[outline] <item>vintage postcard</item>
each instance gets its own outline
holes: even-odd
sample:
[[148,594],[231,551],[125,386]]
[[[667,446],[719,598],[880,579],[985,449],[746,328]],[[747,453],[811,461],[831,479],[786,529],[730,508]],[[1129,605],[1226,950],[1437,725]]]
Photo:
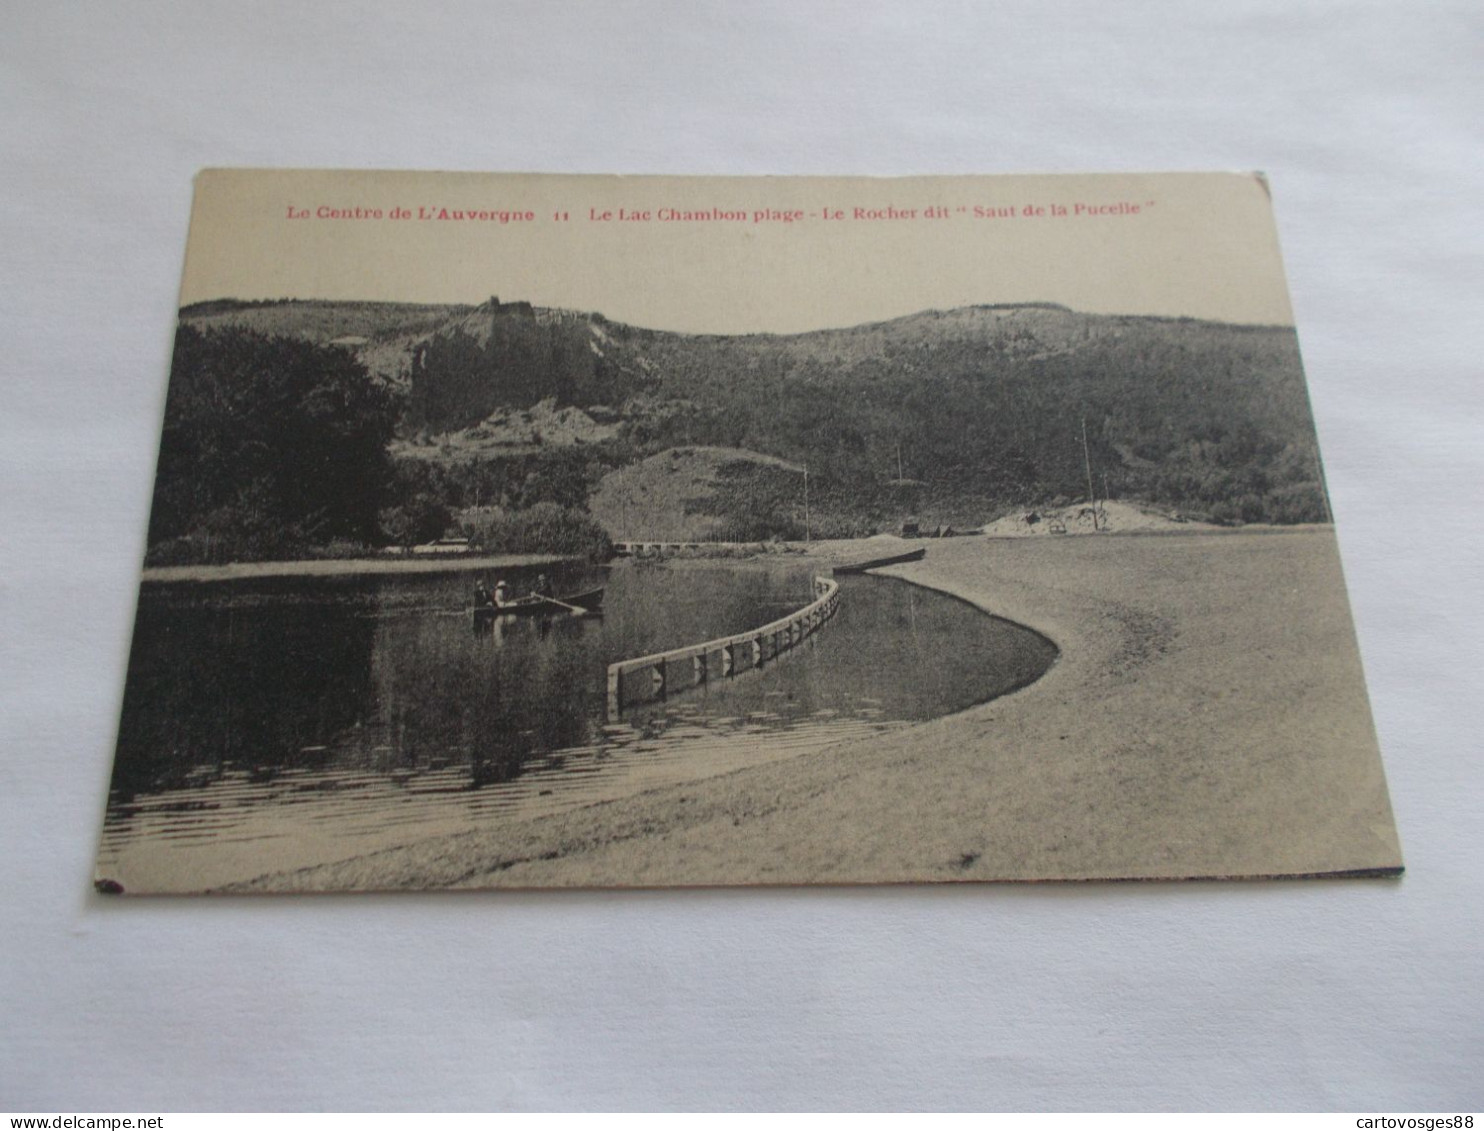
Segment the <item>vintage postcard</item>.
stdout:
[[141,588],[97,873],[100,891],[164,893],[1393,875],[1402,864],[1363,680],[1264,178],[1237,174],[870,178],[711,178],[216,170],[198,176]]

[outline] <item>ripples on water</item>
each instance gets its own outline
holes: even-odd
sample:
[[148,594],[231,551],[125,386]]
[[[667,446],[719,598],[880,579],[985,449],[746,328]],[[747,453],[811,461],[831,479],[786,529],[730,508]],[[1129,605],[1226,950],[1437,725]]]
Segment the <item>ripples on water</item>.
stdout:
[[[607,583],[604,618],[505,618],[489,633],[475,634],[465,610],[475,574],[278,580],[248,584],[147,586],[141,596],[99,869],[132,890],[193,890],[350,857],[434,835],[482,828],[732,771],[871,736],[980,702],[1031,680],[1051,662],[1055,650],[1039,636],[917,587],[874,577],[843,578],[840,612],[822,631],[763,670],[717,680],[609,721],[605,716],[607,663],[756,627],[810,601],[810,571],[798,565],[620,564],[610,571],[572,570],[557,578],[559,593]],[[517,590],[532,578],[508,571]]]

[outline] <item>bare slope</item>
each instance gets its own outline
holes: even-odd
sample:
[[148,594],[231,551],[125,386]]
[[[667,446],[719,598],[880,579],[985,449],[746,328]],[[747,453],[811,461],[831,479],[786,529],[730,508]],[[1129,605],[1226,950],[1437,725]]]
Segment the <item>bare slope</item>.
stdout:
[[786,512],[802,526],[802,467],[754,452],[718,447],[673,448],[607,474],[589,502],[592,514],[616,540],[695,541],[749,541],[753,532],[737,521],[773,505],[780,483],[798,515]]

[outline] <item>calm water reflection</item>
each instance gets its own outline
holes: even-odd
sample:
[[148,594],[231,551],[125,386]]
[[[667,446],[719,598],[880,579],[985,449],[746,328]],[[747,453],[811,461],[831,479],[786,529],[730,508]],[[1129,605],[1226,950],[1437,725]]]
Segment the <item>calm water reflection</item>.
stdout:
[[[147,586],[141,595],[102,851],[102,870],[135,890],[192,890],[343,858],[432,835],[471,829],[738,769],[948,713],[1022,685],[1046,669],[1055,651],[1044,639],[937,594],[877,577],[843,578],[840,613],[807,643],[763,670],[720,681],[629,713],[616,725],[605,719],[607,663],[748,629],[808,603],[811,573],[798,565],[696,563],[567,570],[557,578],[558,593],[607,584],[604,618],[505,618],[486,634],[473,633],[466,610],[475,574],[276,580],[248,584]],[[515,589],[530,585],[530,573],[505,572]]]

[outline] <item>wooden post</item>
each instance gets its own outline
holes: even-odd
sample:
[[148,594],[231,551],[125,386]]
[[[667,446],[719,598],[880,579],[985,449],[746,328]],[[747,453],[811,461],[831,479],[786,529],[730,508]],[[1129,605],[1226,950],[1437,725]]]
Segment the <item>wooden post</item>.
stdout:
[[812,535],[810,519],[809,488],[809,474],[807,462],[804,466],[803,482],[804,486],[804,505],[805,517],[806,537],[805,541],[808,542],[812,540]]
[[1082,419],[1082,444],[1084,451],[1085,466],[1089,493],[1089,500],[1092,507],[1094,530],[1098,530],[1098,516],[1097,512],[1098,502],[1095,492],[1090,462],[1090,457],[1087,438],[1086,421],[1085,415]]
[[610,720],[616,721],[622,713],[621,671],[617,664],[609,667],[607,675],[607,707]]

